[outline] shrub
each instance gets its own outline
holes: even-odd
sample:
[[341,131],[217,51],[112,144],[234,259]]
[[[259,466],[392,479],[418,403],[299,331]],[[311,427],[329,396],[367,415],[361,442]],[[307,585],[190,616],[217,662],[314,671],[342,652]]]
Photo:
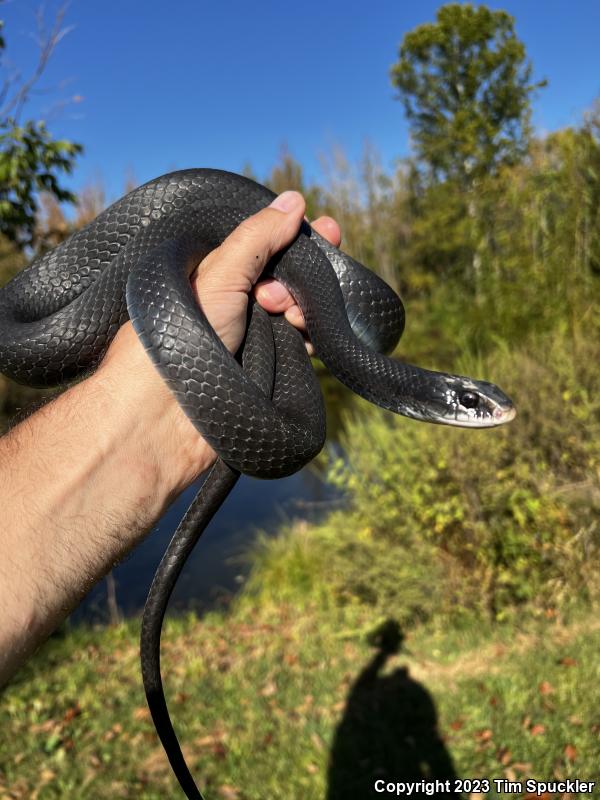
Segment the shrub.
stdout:
[[[353,523],[358,530],[366,526],[373,541],[381,544],[383,560],[400,548],[404,562],[397,578],[406,580],[406,561],[413,581],[425,582],[424,591],[440,595],[436,605],[448,611],[484,611],[497,619],[527,604],[538,609],[563,607],[574,599],[589,599],[596,589],[592,570],[599,556],[597,523],[593,519],[600,501],[600,379],[594,365],[599,361],[600,343],[592,338],[576,346],[558,332],[513,355],[499,351],[489,360],[489,374],[512,394],[519,412],[516,421],[502,429],[475,431],[423,425],[371,409],[348,418],[342,444],[346,455],[330,463],[329,479],[349,493]],[[405,586],[393,590],[394,581],[378,579],[374,570],[361,567],[346,571],[345,593],[376,604],[405,601]],[[363,587],[368,575],[373,577],[368,591]],[[354,564],[360,564],[362,559],[353,553]]]

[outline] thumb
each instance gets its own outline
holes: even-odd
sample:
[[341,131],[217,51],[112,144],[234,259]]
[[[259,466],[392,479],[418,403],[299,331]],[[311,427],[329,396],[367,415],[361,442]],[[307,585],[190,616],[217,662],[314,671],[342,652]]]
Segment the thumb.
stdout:
[[298,233],[305,211],[305,201],[302,195],[295,191],[286,191],[281,194],[267,207],[243,221],[221,244],[204,259],[201,272],[202,291],[234,291],[249,292],[271,257],[292,242]]

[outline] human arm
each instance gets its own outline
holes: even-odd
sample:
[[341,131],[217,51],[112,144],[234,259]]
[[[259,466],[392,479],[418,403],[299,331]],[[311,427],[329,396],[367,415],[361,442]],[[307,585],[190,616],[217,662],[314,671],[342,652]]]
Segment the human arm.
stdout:
[[[17,426],[0,441],[0,553],[0,685],[5,682],[105,573],[142,539],[173,499],[211,464],[216,455],[191,424],[152,365],[129,322],[119,332],[97,371]],[[248,295],[270,256],[294,240],[306,208],[300,195],[285,193],[278,202],[292,201],[291,209],[269,208],[243,222],[224,243],[206,258],[192,281],[197,298],[213,327],[233,353],[243,337]],[[285,313],[291,323],[302,329],[301,314],[284,287],[269,280],[256,289],[257,300],[269,311]],[[340,229],[326,217],[313,226],[337,245]]]

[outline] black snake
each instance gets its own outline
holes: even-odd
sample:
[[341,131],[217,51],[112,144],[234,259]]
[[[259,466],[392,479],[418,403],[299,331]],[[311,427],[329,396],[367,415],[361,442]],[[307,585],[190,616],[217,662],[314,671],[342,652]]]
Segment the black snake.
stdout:
[[[191,421],[220,456],[173,537],[152,583],[142,621],[141,656],[144,685],[154,722],[175,773],[188,798],[202,799],[184,760],[168,714],[160,676],[160,632],[169,596],[189,553],[241,473],[275,479],[295,472],[321,451],[325,435],[325,416],[321,394],[300,334],[281,317],[270,317],[258,305],[250,305],[246,338],[235,359],[226,349],[193,299],[189,272],[245,218],[269,204],[275,194],[245,177],[213,169],[192,169],[167,174],[132,191],[55,249],[36,260],[0,290],[0,371],[20,382],[39,386],[56,385],[73,379],[97,365],[120,326],[129,318],[155,365]],[[266,271],[289,289],[302,310],[316,354],[334,375],[355,392],[383,408],[418,420],[481,428],[501,424],[514,417],[513,403],[492,383],[417,368],[382,355],[395,348],[404,326],[402,302],[380,278],[334,247],[304,223],[294,243],[272,259]]]

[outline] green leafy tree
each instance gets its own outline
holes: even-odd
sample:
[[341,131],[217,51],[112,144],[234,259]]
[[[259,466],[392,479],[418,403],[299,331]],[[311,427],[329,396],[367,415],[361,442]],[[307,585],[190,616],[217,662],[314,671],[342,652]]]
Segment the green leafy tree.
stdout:
[[419,184],[417,199],[418,214],[415,226],[414,249],[424,267],[435,273],[453,273],[462,278],[466,289],[480,302],[485,291],[485,253],[493,249],[496,236],[494,209],[500,198],[500,185],[497,180],[503,169],[520,162],[528,151],[530,140],[530,102],[532,93],[544,83],[531,83],[532,69],[523,44],[516,36],[513,17],[502,11],[493,11],[483,6],[452,3],[439,8],[435,22],[421,25],[405,36],[399,50],[399,60],[391,69],[391,81],[399,91],[410,124]]
[[[36,215],[38,211],[38,192],[43,191],[48,193],[58,201],[74,202],[75,196],[60,183],[60,175],[71,172],[77,155],[83,151],[81,145],[65,140],[53,139],[44,122],[32,120],[21,122],[21,114],[34,84],[40,77],[57,43],[66,34],[66,29],[61,29],[62,11],[57,17],[53,29],[40,41],[40,55],[37,67],[30,79],[16,86],[11,76],[5,76],[0,91],[0,235],[21,249],[33,243],[35,238]],[[3,59],[6,43],[2,33],[4,23],[0,20],[0,69],[7,73],[7,67]]]
[[503,11],[493,11],[483,6],[452,3],[438,9],[436,22],[420,25],[405,36],[399,50],[399,60],[391,69],[392,84],[399,90],[409,122],[417,156],[429,169],[429,177],[435,181],[454,179],[467,188],[476,177],[490,174],[504,164],[516,162],[526,153],[529,135],[530,101],[532,92],[545,83],[531,84],[532,69],[523,44],[516,36],[513,17]]

